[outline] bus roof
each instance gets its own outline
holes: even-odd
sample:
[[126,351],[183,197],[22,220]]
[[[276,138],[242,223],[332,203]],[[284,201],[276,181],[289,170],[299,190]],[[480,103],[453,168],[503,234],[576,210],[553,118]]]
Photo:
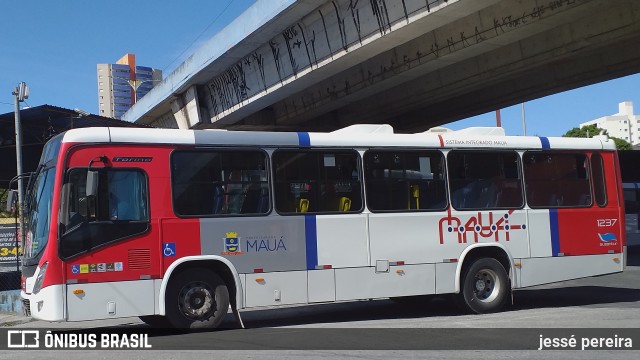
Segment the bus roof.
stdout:
[[526,136],[506,136],[502,128],[492,127],[476,127],[453,131],[442,128],[437,128],[430,131],[412,134],[396,134],[390,125],[364,124],[351,126],[328,133],[308,132],[270,132],[248,131],[194,130],[102,127],[73,129],[66,132],[62,141],[66,143],[115,143],[196,145],[248,146],[323,147],[416,147],[443,148],[481,148],[504,149],[572,149],[615,150],[615,143],[603,135],[588,139],[580,138]]

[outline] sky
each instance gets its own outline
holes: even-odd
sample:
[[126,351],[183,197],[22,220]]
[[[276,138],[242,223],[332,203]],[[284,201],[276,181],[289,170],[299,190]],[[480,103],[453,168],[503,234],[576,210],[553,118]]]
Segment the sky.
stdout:
[[[80,109],[96,114],[98,110],[96,65],[100,63],[114,63],[126,53],[135,53],[137,65],[161,69],[165,77],[202,44],[253,4],[256,0],[183,0],[179,1],[157,0],[24,0],[18,1],[0,0],[2,14],[0,24],[0,113],[10,113],[14,109],[12,92],[20,82],[25,81],[30,89],[30,96],[22,106],[37,106],[47,104],[72,109]],[[637,74],[525,102],[526,135],[559,136],[580,123],[618,112],[618,102],[631,101],[640,109],[640,74]],[[522,135],[522,106],[518,104],[501,110],[502,125],[508,135]],[[444,125],[455,130],[470,126],[495,126],[495,111],[486,114]]]

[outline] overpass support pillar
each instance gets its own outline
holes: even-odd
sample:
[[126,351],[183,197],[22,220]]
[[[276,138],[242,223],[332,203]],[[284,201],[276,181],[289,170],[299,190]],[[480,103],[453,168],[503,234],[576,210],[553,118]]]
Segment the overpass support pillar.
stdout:
[[181,94],[171,101],[171,108],[175,119],[179,128],[182,129],[190,129],[202,123],[201,113],[196,86],[191,86],[188,90]]

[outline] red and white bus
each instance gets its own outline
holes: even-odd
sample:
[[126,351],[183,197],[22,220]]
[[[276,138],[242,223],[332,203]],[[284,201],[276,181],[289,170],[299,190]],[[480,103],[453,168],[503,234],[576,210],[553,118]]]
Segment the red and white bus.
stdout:
[[28,196],[22,296],[25,310],[35,318],[53,321],[72,321],[137,316],[149,323],[183,328],[218,327],[230,306],[239,321],[241,309],[266,306],[316,303],[433,294],[451,294],[472,313],[497,312],[507,302],[513,289],[623,271],[625,250],[624,210],[618,161],[613,142],[603,137],[588,139],[507,136],[501,128],[471,128],[459,131],[395,134],[389,125],[356,125],[329,133],[298,133],[112,128],[90,128],[70,130],[49,140]]

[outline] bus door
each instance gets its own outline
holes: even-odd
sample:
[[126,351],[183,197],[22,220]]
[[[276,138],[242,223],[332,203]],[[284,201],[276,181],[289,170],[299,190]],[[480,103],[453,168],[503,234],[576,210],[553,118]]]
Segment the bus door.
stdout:
[[302,260],[304,267],[307,271],[307,284],[308,302],[317,302],[353,299],[352,275],[360,269],[366,268],[369,262],[367,224],[367,216],[363,211],[364,205],[361,169],[359,155],[355,150],[333,149],[280,149],[273,153],[273,172],[275,211],[290,224],[289,228],[297,228],[303,231],[297,237],[304,250]]
[[[160,250],[158,226],[152,223],[150,212],[150,178],[148,174],[152,157],[124,158],[118,156],[119,151],[113,147],[108,149],[80,148],[70,154],[69,168],[65,173],[61,205],[59,255],[65,261],[67,316],[67,320],[78,320],[153,314],[155,300],[154,279],[161,278],[160,263]],[[92,159],[101,159],[95,163]]]
[[440,218],[446,215],[447,202],[444,157],[440,151],[397,149],[372,149],[365,152],[363,158],[367,207],[370,212],[368,222],[370,245],[370,265],[375,268],[378,287],[387,292],[388,296],[405,296],[431,293],[435,293],[435,259],[442,259],[442,248],[437,230]]

